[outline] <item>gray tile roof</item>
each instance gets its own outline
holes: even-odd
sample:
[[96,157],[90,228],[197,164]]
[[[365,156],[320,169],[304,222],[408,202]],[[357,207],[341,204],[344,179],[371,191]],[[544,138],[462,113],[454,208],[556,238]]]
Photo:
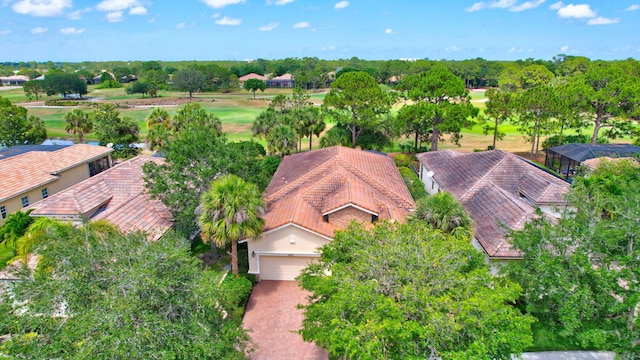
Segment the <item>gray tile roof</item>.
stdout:
[[475,222],[475,237],[489,256],[511,258],[520,256],[511,246],[506,238],[509,229],[521,229],[525,223],[533,218],[536,206],[564,206],[566,203],[564,199],[569,187],[569,183],[541,169],[518,156],[498,150],[473,153],[462,153],[450,150],[418,154],[417,158],[429,171],[433,171],[435,179],[442,190],[452,193],[465,207]]

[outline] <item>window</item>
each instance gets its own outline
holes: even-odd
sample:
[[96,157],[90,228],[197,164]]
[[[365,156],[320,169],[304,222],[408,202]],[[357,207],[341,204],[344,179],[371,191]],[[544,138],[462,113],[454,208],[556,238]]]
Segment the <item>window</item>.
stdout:
[[29,201],[28,196],[25,196],[21,198],[22,203],[22,207],[25,207],[29,206]]
[[43,200],[44,199],[48,197],[48,192],[47,188],[43,188],[41,191],[42,195]]
[[6,219],[7,215],[7,211],[5,206],[0,206],[0,215],[2,219]]
[[89,172],[90,176],[93,176],[100,173],[105,170],[109,169],[109,158],[107,157],[103,157],[103,158],[93,161],[88,164],[89,168]]

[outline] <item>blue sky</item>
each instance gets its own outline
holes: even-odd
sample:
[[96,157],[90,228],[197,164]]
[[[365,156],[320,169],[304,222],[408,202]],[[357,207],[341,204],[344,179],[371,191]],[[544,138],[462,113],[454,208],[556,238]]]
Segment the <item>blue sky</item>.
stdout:
[[297,0],[0,0],[0,62],[7,61],[207,60],[281,59],[287,57],[317,57],[323,59],[352,58],[375,59],[423,58],[456,60],[480,57],[491,60],[548,59],[557,54],[580,55],[595,59],[613,59],[638,58],[640,54],[640,0],[579,0],[575,2],[561,2],[553,0],[405,0],[351,0],[347,1]]

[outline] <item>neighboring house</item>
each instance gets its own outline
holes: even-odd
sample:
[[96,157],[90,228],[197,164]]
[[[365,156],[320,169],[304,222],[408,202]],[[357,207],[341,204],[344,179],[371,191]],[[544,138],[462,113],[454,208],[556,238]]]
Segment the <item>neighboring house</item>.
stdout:
[[311,262],[319,257],[318,248],[332,241],[335,230],[344,229],[353,221],[370,224],[379,220],[404,221],[406,215],[415,208],[415,204],[392,159],[382,154],[336,146],[285,156],[263,196],[266,204],[265,225],[261,237],[256,240],[246,240],[249,254],[249,273],[256,274],[259,280],[292,280]]
[[507,260],[518,259],[522,256],[511,245],[506,237],[509,229],[517,230],[522,229],[525,223],[535,217],[535,209],[539,208],[547,215],[558,218],[567,205],[565,198],[570,186],[568,182],[551,174],[518,156],[498,150],[481,152],[465,153],[449,150],[417,154],[420,165],[419,175],[428,193],[434,194],[440,191],[447,191],[460,201],[474,221],[474,234],[473,245],[486,254],[489,260],[496,262]]
[[2,86],[21,86],[26,82],[30,80],[27,76],[19,75],[11,75],[13,76],[4,77],[0,77],[0,81]]
[[105,170],[112,166],[112,161],[110,155],[113,149],[106,147],[83,144],[79,144],[71,146],[58,146],[34,145],[14,146],[0,151],[0,225],[9,214],[18,211],[41,199],[46,198]]
[[546,151],[545,166],[557,172],[568,179],[574,176],[579,166],[587,160],[603,157],[617,158],[628,157],[640,152],[640,146],[628,144],[568,144],[551,148]]
[[292,75],[287,73],[280,76],[274,77],[266,81],[266,86],[270,88],[293,88],[295,84],[295,82]]
[[261,75],[254,73],[250,73],[245,75],[238,78],[238,80],[240,87],[244,87],[244,83],[248,80],[251,79],[258,79],[267,82],[268,78],[267,76]]
[[149,161],[159,164],[163,163],[164,159],[145,156],[138,156],[132,159],[122,162],[103,172],[54,195],[33,204],[31,216],[38,217],[48,217],[80,224],[84,219],[95,220],[102,219],[110,221],[125,233],[139,231],[143,231],[148,234],[150,240],[158,240],[173,224],[173,218],[170,211],[160,200],[151,200],[145,190],[144,177],[142,165]]

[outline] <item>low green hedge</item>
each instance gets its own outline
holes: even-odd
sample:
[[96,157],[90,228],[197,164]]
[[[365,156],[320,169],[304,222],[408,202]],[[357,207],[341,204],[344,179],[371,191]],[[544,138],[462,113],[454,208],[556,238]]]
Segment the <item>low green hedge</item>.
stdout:
[[423,184],[420,180],[417,174],[411,169],[407,167],[398,167],[399,171],[409,191],[413,198],[416,202],[423,197],[428,196]]

